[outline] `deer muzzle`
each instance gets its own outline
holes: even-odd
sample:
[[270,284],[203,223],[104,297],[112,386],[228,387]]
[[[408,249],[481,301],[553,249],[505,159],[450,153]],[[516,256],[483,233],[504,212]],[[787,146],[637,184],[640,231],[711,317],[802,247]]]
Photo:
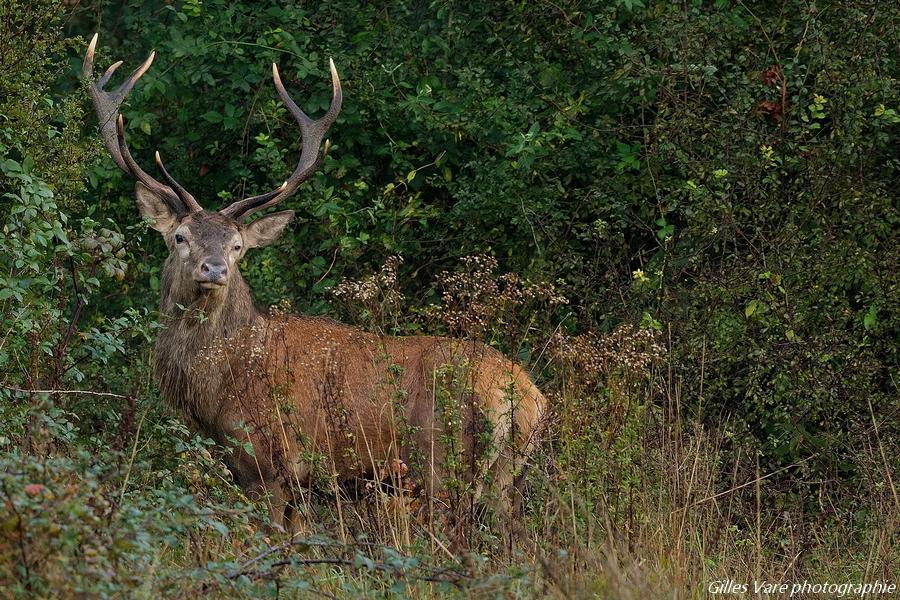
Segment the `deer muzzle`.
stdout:
[[228,270],[227,265],[223,259],[207,259],[201,264],[197,275],[195,279],[203,288],[210,289],[225,286],[228,280]]

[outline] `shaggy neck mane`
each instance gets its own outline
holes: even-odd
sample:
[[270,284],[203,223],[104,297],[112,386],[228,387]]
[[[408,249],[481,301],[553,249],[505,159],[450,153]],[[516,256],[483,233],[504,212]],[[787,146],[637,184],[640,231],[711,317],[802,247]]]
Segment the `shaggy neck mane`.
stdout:
[[160,312],[168,331],[185,333],[197,342],[207,342],[216,337],[229,338],[240,328],[253,322],[259,314],[253,303],[248,286],[239,272],[235,270],[231,275],[229,285],[218,289],[205,289],[192,279],[182,275],[182,271],[173,263],[180,259],[172,254],[164,265],[161,288]]
[[182,276],[177,255],[168,258],[164,266],[161,284],[160,314],[165,327],[158,334],[155,347],[155,375],[165,400],[211,435],[215,433],[214,420],[221,397],[219,389],[223,382],[209,375],[217,370],[202,358],[215,350],[217,357],[226,359],[233,345],[228,340],[256,321],[260,314],[254,306],[248,286],[236,269],[230,276],[229,284],[221,288],[208,290],[202,288],[191,278]]

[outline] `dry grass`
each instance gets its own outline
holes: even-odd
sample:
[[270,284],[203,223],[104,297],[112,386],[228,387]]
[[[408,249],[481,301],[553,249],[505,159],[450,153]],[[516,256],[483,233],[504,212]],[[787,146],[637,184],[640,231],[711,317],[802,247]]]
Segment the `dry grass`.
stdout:
[[[343,492],[318,496],[307,506],[314,517],[307,530],[292,541],[275,536],[267,558],[280,557],[257,572],[245,569],[257,581],[270,578],[314,580],[317,594],[354,598],[362,590],[378,594],[389,591],[414,596],[589,598],[705,598],[711,583],[724,580],[740,582],[865,582],[890,580],[898,568],[897,525],[900,516],[889,485],[859,492],[871,513],[865,530],[818,514],[805,514],[802,503],[787,504],[790,467],[763,473],[753,455],[735,447],[726,422],[713,430],[682,416],[679,385],[665,386],[669,374],[657,369],[643,385],[607,385],[593,399],[573,395],[574,384],[554,396],[554,417],[546,441],[531,461],[523,516],[514,524],[498,521],[497,516],[483,515],[467,523],[472,546],[459,548],[440,512],[426,514],[417,503],[393,493],[374,491],[354,499]],[[890,474],[878,469],[883,448],[873,445],[857,457],[874,469],[865,475],[873,482],[888,482]],[[416,566],[399,566],[383,558],[383,547],[389,547]],[[309,546],[316,533],[330,536],[336,543]],[[582,419],[575,416],[592,404],[597,411]],[[224,595],[243,594],[240,587],[219,589]],[[374,558],[374,565],[353,557],[359,552]],[[632,396],[634,390],[657,390],[648,396]]]

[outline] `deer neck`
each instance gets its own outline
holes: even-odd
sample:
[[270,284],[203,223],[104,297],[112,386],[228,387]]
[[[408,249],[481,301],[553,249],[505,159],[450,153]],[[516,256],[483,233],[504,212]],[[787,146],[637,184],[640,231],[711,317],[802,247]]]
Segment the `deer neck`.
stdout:
[[169,256],[164,267],[161,285],[160,313],[167,330],[183,333],[196,342],[208,342],[217,337],[228,338],[235,334],[239,329],[254,322],[259,314],[253,303],[249,288],[239,272],[233,272],[229,284],[223,288],[206,290],[202,288],[194,281],[181,275],[180,269],[172,268],[177,257]]
[[156,377],[165,400],[204,429],[213,430],[221,395],[223,367],[233,353],[235,336],[246,335],[248,330],[262,315],[254,306],[248,285],[237,271],[233,272],[229,284],[222,289],[202,290],[193,280],[185,281],[172,261],[177,259],[170,257],[165,265],[161,282],[160,310],[163,328],[157,336],[155,352],[155,367]]

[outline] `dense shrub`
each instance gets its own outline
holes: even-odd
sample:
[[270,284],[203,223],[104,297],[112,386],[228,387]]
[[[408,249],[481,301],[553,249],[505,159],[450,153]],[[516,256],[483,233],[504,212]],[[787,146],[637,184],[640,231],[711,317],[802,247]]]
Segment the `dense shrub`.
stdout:
[[[442,591],[531,589],[563,595],[627,585],[650,593],[749,565],[800,575],[836,562],[803,566],[810,545],[877,571],[893,550],[886,514],[896,515],[898,343],[900,336],[900,273],[899,7],[866,3],[754,2],[401,2],[97,1],[0,3],[0,320],[0,505],[16,514],[0,518],[0,576],[19,593],[49,594],[64,572],[33,567],[89,562],[70,592],[114,595],[146,585],[127,571],[161,569],[144,593],[277,593],[283,579],[306,590],[307,580],[276,575],[329,564],[365,575],[335,584],[347,595],[436,580]],[[323,169],[289,202],[299,217],[279,244],[259,251],[241,267],[261,304],[288,303],[305,312],[337,314],[380,333],[429,332],[475,335],[529,364],[554,402],[545,445],[534,461],[526,524],[534,542],[530,571],[502,573],[469,564],[467,588],[437,565],[405,581],[410,558],[344,544],[336,563],[292,563],[249,526],[257,517],[210,454],[161,408],[148,371],[164,245],[139,222],[131,184],[100,151],[95,120],[77,75],[86,40],[100,32],[99,69],[121,58],[124,73],[156,48],[158,58],[123,107],[131,148],[147,168],[157,148],[174,174],[207,208],[278,185],[297,161],[299,131],[275,94],[268,65],[276,61],[292,97],[312,115],[326,109],[330,98],[327,57],[335,58],[346,98]],[[502,311],[490,302],[516,277],[553,284],[548,303]],[[448,289],[474,275],[495,294],[456,305]],[[670,555],[677,571],[667,583],[639,565]],[[350,292],[388,263],[370,282],[391,284],[362,302]],[[596,558],[594,526],[609,533],[602,558]],[[858,559],[868,533],[878,536],[878,551]],[[245,575],[239,567],[259,552],[267,558]],[[621,564],[621,538],[640,558]],[[447,554],[440,540],[429,542],[432,557]],[[155,554],[159,541],[172,546],[171,555]],[[592,569],[603,569],[605,584],[591,579]],[[501,542],[481,531],[490,548]],[[479,259],[492,268],[473,273]]]
[[[897,180],[897,65],[890,52],[899,43],[894,11],[846,3],[825,12],[801,2],[781,5],[596,3],[455,5],[422,2],[380,6],[343,2],[316,5],[215,2],[101,4],[76,10],[68,31],[85,35],[100,28],[104,60],[121,59],[134,66],[154,47],[158,62],[143,79],[126,111],[133,145],[146,162],[158,147],[180,179],[208,205],[277,185],[296,159],[298,133],[275,96],[266,65],[276,60],[295,96],[312,112],[328,103],[327,56],[336,57],[346,90],[344,109],[331,135],[335,147],[324,169],[295,201],[306,216],[284,242],[247,266],[264,303],[290,297],[305,310],[328,311],[327,289],[340,279],[376,269],[388,254],[399,253],[420,299],[438,300],[432,277],[464,255],[489,251],[509,270],[560,283],[572,302],[566,328],[606,330],[644,317],[671,329],[673,358],[683,369],[689,404],[711,419],[736,418],[742,435],[754,435],[767,460],[783,465],[810,460],[818,479],[841,468],[839,454],[873,411],[881,415],[896,390],[898,320],[896,287],[898,210],[891,191]],[[119,175],[104,165],[91,178],[104,215],[123,225],[137,221],[127,185],[109,188]],[[150,306],[161,248],[156,241],[142,267],[128,272],[129,297]],[[858,35],[845,36],[847,23],[859,24]]]

